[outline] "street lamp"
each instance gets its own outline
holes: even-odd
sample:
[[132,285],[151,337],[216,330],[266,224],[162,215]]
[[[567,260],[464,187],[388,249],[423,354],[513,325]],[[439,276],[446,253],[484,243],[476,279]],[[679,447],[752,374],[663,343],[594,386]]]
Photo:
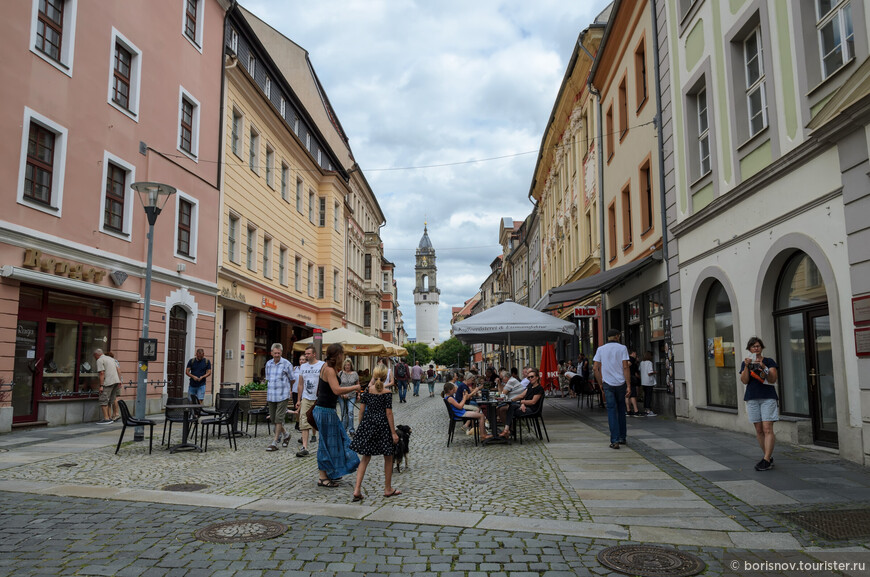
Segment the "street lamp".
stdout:
[[[136,182],[131,184],[131,188],[136,191],[143,206],[149,223],[147,259],[144,295],[144,305],[142,334],[139,345],[137,392],[135,408],[135,415],[137,419],[145,419],[147,395],[147,361],[156,360],[156,342],[149,343],[149,326],[154,226],[158,216],[168,200],[176,191],[174,187],[164,184],[152,182]],[[135,430],[134,441],[144,441],[144,426],[137,426]]]

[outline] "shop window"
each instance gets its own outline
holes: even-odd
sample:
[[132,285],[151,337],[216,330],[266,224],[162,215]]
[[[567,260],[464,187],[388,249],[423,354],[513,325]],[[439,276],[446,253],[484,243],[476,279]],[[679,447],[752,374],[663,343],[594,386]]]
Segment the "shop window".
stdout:
[[722,284],[716,280],[708,292],[704,308],[704,347],[707,393],[707,405],[737,409],[737,382],[733,318],[730,302]]

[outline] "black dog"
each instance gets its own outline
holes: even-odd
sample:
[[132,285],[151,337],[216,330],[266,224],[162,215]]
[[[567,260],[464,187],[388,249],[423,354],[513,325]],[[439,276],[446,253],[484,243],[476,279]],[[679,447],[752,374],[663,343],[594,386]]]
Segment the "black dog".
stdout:
[[405,469],[409,468],[408,462],[409,444],[411,429],[408,425],[397,425],[396,428],[398,439],[394,456],[397,472],[401,472],[401,464],[404,459],[405,465]]

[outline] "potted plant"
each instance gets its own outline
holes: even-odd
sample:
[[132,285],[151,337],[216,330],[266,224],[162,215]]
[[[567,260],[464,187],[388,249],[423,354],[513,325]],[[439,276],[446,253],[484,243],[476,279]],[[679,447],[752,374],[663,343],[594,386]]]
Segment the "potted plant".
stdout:
[[263,380],[264,381],[254,381],[247,384],[243,386],[239,389],[239,395],[243,397],[249,396],[250,391],[258,390],[267,390],[267,381]]

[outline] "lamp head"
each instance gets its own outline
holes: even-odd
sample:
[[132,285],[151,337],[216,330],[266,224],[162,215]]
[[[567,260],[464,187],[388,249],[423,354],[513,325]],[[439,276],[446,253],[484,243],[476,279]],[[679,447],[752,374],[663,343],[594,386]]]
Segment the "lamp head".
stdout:
[[165,184],[153,182],[136,182],[131,184],[131,188],[136,191],[148,217],[149,224],[153,226],[157,217],[160,213],[168,200],[177,191],[174,187]]

